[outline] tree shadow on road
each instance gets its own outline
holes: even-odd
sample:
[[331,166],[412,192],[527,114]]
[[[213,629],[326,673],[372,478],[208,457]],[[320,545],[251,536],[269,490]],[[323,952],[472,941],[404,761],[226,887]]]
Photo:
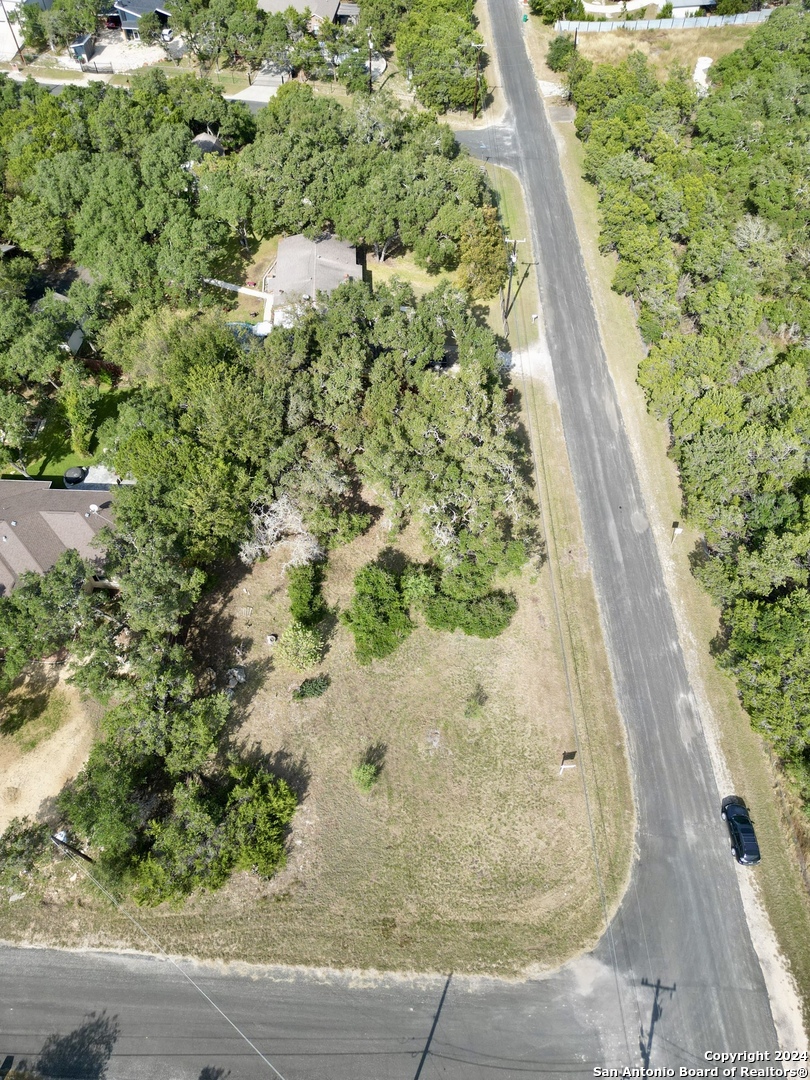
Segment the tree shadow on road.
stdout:
[[120,1032],[120,1028],[116,1017],[109,1017],[103,1012],[99,1015],[91,1013],[82,1025],[66,1035],[56,1033],[47,1037],[39,1056],[34,1075],[63,1080],[101,1080],[106,1077],[108,1064]]

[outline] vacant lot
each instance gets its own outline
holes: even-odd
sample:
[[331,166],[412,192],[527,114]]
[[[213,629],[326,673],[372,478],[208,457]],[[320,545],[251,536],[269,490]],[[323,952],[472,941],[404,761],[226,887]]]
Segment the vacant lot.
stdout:
[[[169,950],[205,956],[345,967],[471,971],[513,974],[530,965],[549,966],[596,939],[603,922],[581,776],[575,769],[559,776],[560,755],[575,744],[548,587],[548,570],[531,567],[509,585],[519,597],[520,609],[508,631],[493,642],[417,629],[393,657],[364,668],[355,661],[349,632],[335,624],[323,666],[332,683],[322,698],[294,703],[290,694],[302,677],[275,665],[266,635],[281,630],[289,618],[281,551],[249,572],[235,569],[207,599],[196,631],[218,676],[238,660],[249,674],[234,700],[233,742],[270,760],[304,797],[290,836],[288,867],[270,884],[244,873],[218,894],[196,897],[183,908],[140,912],[138,916]],[[75,866],[54,864],[43,894],[0,906],[0,936],[72,943],[144,946],[133,929],[75,874]],[[626,788],[623,747],[610,712],[594,717],[591,741],[583,740],[580,761],[596,763],[610,815],[595,837],[613,901],[626,876],[632,818]],[[393,539],[380,523],[366,536],[333,554],[324,595],[332,607],[348,604],[354,572],[393,542],[400,553],[417,554],[420,546],[414,530]],[[381,777],[369,795],[358,791],[350,772],[369,752],[382,764]]]
[[[672,67],[678,65],[685,67],[691,75],[698,57],[710,57],[715,60],[742,47],[757,27],[750,25],[687,30],[615,31],[608,32],[580,33],[577,39],[577,46],[581,55],[595,63],[619,63],[635,51],[645,55],[658,76],[665,78]],[[533,18],[534,33],[529,41],[529,45],[536,72],[540,79],[560,83],[563,77],[547,68],[545,58],[548,46],[556,35],[553,27],[546,27]]]
[[664,77],[674,65],[683,65],[692,74],[698,57],[706,56],[716,60],[742,47],[756,29],[755,25],[688,30],[619,32],[584,34],[579,35],[577,45],[582,55],[596,63],[619,63],[634,51],[644,54],[657,74]]

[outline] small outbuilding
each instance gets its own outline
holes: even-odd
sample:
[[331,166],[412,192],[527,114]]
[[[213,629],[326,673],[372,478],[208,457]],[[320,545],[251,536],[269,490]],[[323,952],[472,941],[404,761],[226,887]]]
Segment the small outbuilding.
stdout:
[[202,132],[192,138],[192,145],[197,147],[203,157],[211,152],[220,155],[224,154],[224,147],[218,138],[209,132]]
[[68,46],[69,55],[75,60],[80,63],[84,63],[90,60],[94,54],[95,50],[95,41],[92,34],[88,34],[78,38]]

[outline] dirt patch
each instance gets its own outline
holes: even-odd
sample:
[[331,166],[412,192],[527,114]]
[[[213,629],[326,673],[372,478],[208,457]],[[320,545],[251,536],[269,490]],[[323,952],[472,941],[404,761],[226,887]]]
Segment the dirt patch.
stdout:
[[82,768],[91,747],[97,726],[92,710],[82,704],[78,691],[64,682],[63,672],[39,665],[28,679],[7,696],[0,713],[0,831],[4,830],[13,818],[27,816],[36,818],[47,811],[53,798]]

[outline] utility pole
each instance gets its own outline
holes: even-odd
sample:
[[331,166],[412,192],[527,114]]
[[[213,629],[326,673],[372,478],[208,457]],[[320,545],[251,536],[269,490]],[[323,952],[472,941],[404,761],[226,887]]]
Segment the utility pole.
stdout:
[[369,69],[368,76],[368,91],[370,96],[372,93],[372,53],[373,45],[370,27],[367,31],[369,52],[368,57],[368,65]]
[[508,334],[508,317],[510,310],[511,292],[514,270],[517,264],[517,245],[520,243],[526,243],[525,239],[512,241],[508,238],[504,238],[504,242],[508,244],[512,244],[512,250],[508,256],[509,271],[507,293],[505,304],[503,306],[503,316],[505,331]]
[[485,43],[473,44],[472,47],[477,50],[476,55],[475,82],[475,88],[473,110],[473,121],[477,118],[478,113],[479,97],[480,62],[483,49],[485,48]]
[[16,56],[18,53],[24,67],[26,63],[25,58],[7,11],[4,0],[0,0],[0,8],[2,8],[3,14],[8,26],[17,50]]

